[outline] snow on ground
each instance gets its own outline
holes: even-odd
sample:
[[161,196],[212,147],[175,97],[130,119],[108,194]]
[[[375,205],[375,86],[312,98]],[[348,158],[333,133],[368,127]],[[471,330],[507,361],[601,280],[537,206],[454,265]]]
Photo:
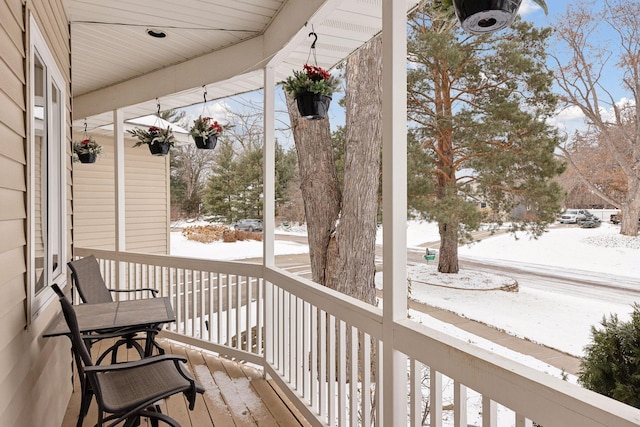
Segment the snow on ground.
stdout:
[[[626,304],[618,304],[593,298],[571,296],[523,287],[517,292],[507,292],[495,289],[514,281],[509,277],[462,270],[460,275],[437,275],[435,262],[408,266],[408,276],[411,282],[410,297],[434,306],[453,311],[464,316],[502,329],[513,335],[524,338],[579,356],[590,339],[590,327],[598,324],[604,315],[617,313],[622,321],[628,319],[633,301]],[[603,223],[600,228],[586,229],[575,227],[553,227],[536,241],[522,233],[517,240],[510,234],[493,236],[473,245],[460,247],[460,257],[477,260],[484,259],[495,264],[502,261],[537,266],[555,267],[564,271],[592,272],[611,277],[612,281],[624,281],[624,277],[640,278],[640,238],[630,238],[619,235],[619,226]],[[173,255],[222,260],[262,257],[262,242],[250,241],[231,243],[216,242],[208,244],[187,241],[180,232],[173,231],[171,235],[171,251]],[[437,225],[426,222],[409,222],[407,229],[407,246],[411,248],[424,243],[438,240]],[[276,240],[274,252],[279,255],[309,252],[307,245]],[[304,235],[303,227],[279,228],[278,233]],[[416,319],[432,327],[437,324],[433,318],[415,315]],[[455,332],[447,327],[448,332],[467,340],[464,330]],[[382,280],[379,273],[375,280]]]

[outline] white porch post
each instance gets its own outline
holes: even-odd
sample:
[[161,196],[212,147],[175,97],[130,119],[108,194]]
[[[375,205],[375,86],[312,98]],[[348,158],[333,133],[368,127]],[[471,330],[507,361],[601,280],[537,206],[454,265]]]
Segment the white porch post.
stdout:
[[[113,124],[114,134],[113,138],[114,144],[114,175],[115,197],[115,250],[117,254],[122,251],[126,251],[125,226],[125,194],[124,161],[124,117],[122,109],[113,110]],[[119,260],[115,264],[116,289],[119,289],[123,280],[124,271],[121,271]]]
[[275,103],[275,73],[272,66],[268,66],[264,68],[264,132],[263,155],[263,235],[263,264],[270,267],[274,266],[274,239],[275,217]]
[[406,160],[407,156],[406,125],[406,2],[402,0],[384,0],[382,7],[383,29],[383,225],[383,337],[384,341],[383,362],[383,426],[407,426],[407,357],[395,350],[394,339],[394,321],[406,318],[407,308],[406,256],[406,215],[407,197]]
[[[275,265],[274,246],[275,211],[275,74],[273,66],[266,66],[264,70],[264,99],[263,103],[264,117],[263,168],[263,268],[270,268]],[[273,362],[273,308],[272,304],[273,288],[271,284],[265,281],[264,304],[264,354],[266,364]]]

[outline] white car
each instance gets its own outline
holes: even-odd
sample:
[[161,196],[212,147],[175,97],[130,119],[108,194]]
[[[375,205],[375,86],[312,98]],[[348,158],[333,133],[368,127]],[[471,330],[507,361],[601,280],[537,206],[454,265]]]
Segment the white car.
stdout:
[[580,221],[586,219],[586,210],[576,209],[567,209],[561,216],[559,221],[563,224],[569,223],[570,224],[576,224]]

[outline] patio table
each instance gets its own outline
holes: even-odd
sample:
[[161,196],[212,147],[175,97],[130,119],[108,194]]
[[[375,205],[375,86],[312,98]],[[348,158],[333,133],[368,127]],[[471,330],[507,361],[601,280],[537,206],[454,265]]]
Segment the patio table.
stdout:
[[[151,327],[158,324],[168,323],[176,321],[169,297],[158,297],[145,299],[93,304],[84,303],[74,306],[79,326],[80,332],[84,334],[95,332],[106,332],[137,327],[143,328],[146,326]],[[69,329],[62,313],[60,313],[54,321],[44,330],[43,337],[52,337],[66,335],[70,333]]]

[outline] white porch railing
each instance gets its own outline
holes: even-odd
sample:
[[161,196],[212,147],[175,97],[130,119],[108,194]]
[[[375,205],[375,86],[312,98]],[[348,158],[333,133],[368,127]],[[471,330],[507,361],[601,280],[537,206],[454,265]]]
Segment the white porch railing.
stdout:
[[[254,264],[83,249],[75,248],[75,257],[93,254],[100,260],[102,271],[108,286],[123,289],[150,287],[171,298],[177,321],[167,327],[166,335],[171,338],[228,356],[260,365],[281,387],[313,425],[363,426],[380,425],[385,404],[383,400],[381,378],[384,370],[381,310],[286,272]],[[483,426],[533,426],[535,421],[539,426],[586,427],[592,426],[621,427],[640,426],[640,411],[574,385],[547,375],[408,320],[394,323],[393,347],[408,356],[407,377],[408,426],[467,426],[468,402],[472,393],[481,400]],[[451,384],[449,392],[444,385]]]

